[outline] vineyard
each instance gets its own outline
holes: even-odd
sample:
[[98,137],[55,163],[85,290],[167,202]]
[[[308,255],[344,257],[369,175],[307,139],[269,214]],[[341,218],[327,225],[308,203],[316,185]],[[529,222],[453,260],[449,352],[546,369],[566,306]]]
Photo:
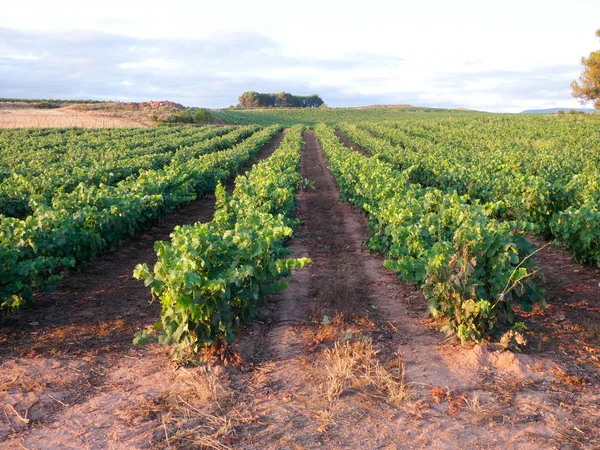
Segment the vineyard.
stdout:
[[436,108],[423,108],[407,106],[401,107],[345,108],[313,108],[309,109],[295,108],[258,109],[240,110],[231,109],[210,111],[217,121],[227,124],[258,124],[265,125],[280,124],[284,126],[292,126],[299,123],[310,126],[322,123],[332,125],[344,122],[355,123],[366,121],[372,122],[391,121],[419,118],[426,118],[445,116],[472,116],[476,113],[458,110],[448,110]]
[[0,131],[0,394],[6,421],[0,423],[0,448],[100,447],[155,448],[391,448],[407,441],[419,447],[595,448],[600,424],[600,120],[595,116],[518,116],[406,107],[402,108],[210,111],[220,126],[104,129],[16,129]]

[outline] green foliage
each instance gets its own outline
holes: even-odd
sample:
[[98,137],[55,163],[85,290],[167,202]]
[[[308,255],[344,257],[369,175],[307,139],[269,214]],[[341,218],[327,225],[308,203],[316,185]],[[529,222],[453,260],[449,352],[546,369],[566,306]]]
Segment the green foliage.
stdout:
[[[170,164],[158,170],[141,170],[137,176],[132,176],[113,185],[86,185],[81,183],[70,193],[58,191],[49,204],[36,205],[32,214],[22,220],[0,216],[0,289],[1,309],[14,309],[22,307],[37,291],[53,289],[67,267],[77,267],[94,258],[107,249],[114,249],[127,237],[132,236],[181,205],[214,190],[217,184],[239,170],[243,164],[266,144],[281,127],[273,126],[254,133],[257,127],[249,127],[238,129],[224,136],[194,143],[175,152]],[[237,145],[232,146],[243,137],[249,137]]]
[[205,109],[201,108],[195,108],[194,110],[193,108],[194,114],[194,123],[201,124],[210,123],[213,119],[212,115]]
[[200,108],[187,108],[187,109],[179,111],[169,115],[165,120],[160,122],[166,123],[175,124],[181,123],[186,124],[204,124],[209,123],[213,121],[213,117],[206,109]]
[[[145,265],[137,265],[134,276],[143,279],[162,304],[161,322],[155,326],[159,343],[173,345],[173,352],[179,357],[187,350],[192,353],[207,345],[233,341],[235,330],[241,322],[255,316],[260,302],[265,295],[285,289],[286,284],[278,281],[280,277],[289,275],[291,270],[301,268],[310,261],[306,258],[288,259],[290,251],[283,246],[284,241],[292,236],[293,216],[296,201],[295,190],[301,179],[299,172],[303,126],[296,126],[289,131],[278,150],[268,159],[256,165],[248,174],[237,176],[234,193],[229,196],[221,185],[216,189],[217,203],[214,220],[208,223],[179,227],[174,231],[170,242],[158,242],[155,246],[158,258],[152,271]],[[135,342],[144,344],[154,333],[143,330],[137,334]]]
[[399,171],[392,165],[377,157],[369,159],[342,146],[331,129],[321,124],[315,130],[343,195],[351,202],[364,209],[370,220],[371,237],[369,241],[370,248],[387,256],[386,267],[397,272],[401,278],[412,282],[421,289],[429,304],[432,315],[443,319],[443,331],[457,334],[462,341],[486,339],[497,334],[497,322],[501,319],[510,324],[514,323],[513,303],[519,303],[524,310],[530,310],[535,303],[544,306],[543,294],[534,281],[537,270],[532,258],[528,258],[534,248],[524,238],[523,232],[532,230],[532,224],[500,222],[490,217],[488,209],[469,201],[469,197],[455,192],[446,193],[434,188],[425,188],[409,182],[413,174],[412,169]]
[[59,108],[61,105],[57,103],[46,101],[40,101],[39,103],[35,104],[35,107],[41,109],[52,109]]
[[570,207],[554,216],[551,223],[551,227],[552,231],[559,240],[565,243],[565,247],[573,256],[576,261],[582,263],[590,263],[600,267],[600,213],[599,206],[597,201],[589,201],[584,203],[578,208],[574,207]]
[[[591,53],[587,58],[584,57],[580,60],[584,68],[583,72],[579,78],[571,84],[573,97],[579,98],[583,104],[593,100],[595,109],[600,109],[600,50]],[[596,36],[600,38],[600,30],[596,30]],[[571,114],[573,110],[568,112]]]
[[299,96],[284,92],[276,93],[260,93],[253,91],[249,91],[242,94],[239,98],[239,106],[242,108],[268,108],[277,107],[300,108],[314,108],[319,107],[324,104],[323,100],[317,95]]
[[81,184],[86,186],[115,185],[129,177],[134,177],[144,170],[159,170],[169,165],[176,159],[180,161],[183,154],[190,158],[230,146],[253,131],[255,127],[236,129],[232,127],[202,127],[194,128],[108,130],[58,130],[41,133],[32,129],[26,130],[7,130],[0,132],[0,147],[6,149],[0,153],[0,162],[5,168],[0,179],[0,213],[10,217],[24,218],[33,213],[37,206],[50,205],[54,196],[71,192]]
[[535,224],[535,231],[543,237],[555,236],[568,243],[567,247],[578,261],[597,262],[597,250],[591,244],[600,238],[600,231],[596,231],[590,222],[586,231],[569,230],[567,215],[573,219],[574,228],[588,222],[591,210],[597,210],[600,199],[600,187],[597,175],[600,165],[595,145],[600,136],[597,117],[574,118],[570,120],[561,120],[555,117],[496,117],[482,118],[392,122],[379,124],[363,123],[356,125],[343,124],[339,127],[355,142],[365,150],[398,169],[407,171],[412,182],[469,197],[468,203],[482,203],[484,208],[497,219],[506,221],[517,220]]
[[277,123],[288,127],[299,123],[309,126],[313,126],[320,123],[335,124],[342,122],[356,123],[365,121],[376,122],[411,119],[418,117],[450,117],[457,116],[464,117],[489,116],[489,114],[476,113],[456,110],[436,109],[429,113],[425,113],[423,108],[327,108],[324,104],[317,108],[287,108],[237,109],[233,110],[229,109],[212,110],[211,114],[220,122],[235,124],[254,124],[269,125]]

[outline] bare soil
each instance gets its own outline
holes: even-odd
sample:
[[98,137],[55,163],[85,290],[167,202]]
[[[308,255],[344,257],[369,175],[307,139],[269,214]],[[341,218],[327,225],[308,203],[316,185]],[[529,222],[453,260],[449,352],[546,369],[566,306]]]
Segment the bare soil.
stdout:
[[147,125],[152,125],[156,123],[156,119],[165,120],[171,115],[185,109],[181,104],[165,101],[158,102],[122,102],[90,103],[92,104],[81,103],[68,105],[64,109],[66,112],[80,114],[82,113],[92,117],[103,118],[119,117],[134,121]]
[[535,309],[533,313],[522,313],[529,330],[530,352],[544,352],[552,354],[554,358],[563,362],[572,381],[596,386],[600,386],[600,268],[575,263],[562,246],[548,246],[549,243],[538,239],[531,239],[538,248],[545,246],[537,255],[536,260],[545,278],[542,284],[546,292],[547,308],[543,311]]
[[[556,333],[552,324],[594,322],[600,300],[589,284],[596,282],[597,271],[570,263],[558,247],[539,261],[546,273],[551,322],[540,311],[527,318],[529,327],[539,326],[548,336],[519,354],[482,345],[462,346],[440,334],[426,314],[425,301],[419,292],[383,268],[383,259],[363,247],[368,236],[367,219],[342,199],[313,132],[307,131],[302,156],[302,174],[316,184],[298,195],[300,225],[289,245],[295,256],[311,256],[313,264],[289,277],[289,289],[266,300],[257,318],[239,330],[236,348],[243,362],[237,367],[221,366],[216,355],[203,354],[203,364],[173,365],[166,349],[157,346],[135,347],[130,343],[132,332],[158,319],[159,306],[148,303],[149,292],[130,277],[134,263],[153,260],[152,242],[165,236],[174,224],[192,220],[192,214],[210,220],[209,206],[171,218],[162,231],[147,235],[66,280],[59,292],[44,299],[3,329],[0,335],[0,400],[4,408],[0,423],[0,448],[245,448],[253,449],[346,448],[599,448],[600,392],[593,360],[578,361],[593,351],[561,352],[561,344],[578,343],[584,334],[588,348],[597,351],[593,326]],[[566,318],[552,312],[560,307]]]
[[365,151],[348,138],[342,131],[336,129],[335,133],[336,135],[343,144],[347,147],[362,154],[364,156],[368,158],[372,157],[371,156],[370,154]]
[[147,127],[148,125],[132,119],[124,117],[112,116],[99,116],[66,108],[52,109],[18,108],[0,108],[0,128],[59,128],[72,127],[95,128],[110,128]]

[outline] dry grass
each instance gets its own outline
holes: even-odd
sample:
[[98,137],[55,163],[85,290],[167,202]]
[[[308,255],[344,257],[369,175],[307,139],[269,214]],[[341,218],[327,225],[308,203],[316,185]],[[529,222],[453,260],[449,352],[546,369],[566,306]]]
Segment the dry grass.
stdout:
[[328,432],[331,427],[337,425],[337,420],[343,411],[339,402],[335,402],[329,404],[326,408],[318,410],[315,414],[315,418],[320,424],[318,428],[318,432],[324,433]]
[[328,401],[332,403],[338,400],[347,390],[356,389],[369,393],[373,397],[382,399],[394,405],[399,405],[413,398],[415,391],[406,381],[406,369],[402,353],[397,353],[393,359],[383,364],[377,358],[377,352],[370,338],[362,336],[356,339],[335,343],[334,347],[323,352],[325,373],[327,377],[326,390]]
[[118,415],[127,425],[132,426],[145,421],[155,419],[168,408],[168,394],[164,393],[155,398],[147,398],[130,408],[118,411]]
[[181,397],[178,397],[179,402],[176,407],[171,416],[167,418],[163,415],[163,425],[165,433],[165,440],[168,447],[176,446],[182,448],[191,448],[189,447],[216,449],[227,449],[231,448],[228,441],[231,441],[231,434],[234,428],[233,422],[225,415],[215,415],[193,406]]
[[384,367],[376,360],[371,371],[371,383],[377,390],[383,394],[383,398],[395,405],[399,405],[412,399],[415,393],[411,386],[406,383],[406,365],[402,353],[398,352],[393,360],[388,361]]
[[347,340],[355,336],[359,336],[375,329],[375,323],[366,316],[360,317],[353,317],[348,320],[341,312],[331,318],[326,315],[321,315],[314,313],[311,319],[312,324],[318,325],[302,329],[300,339],[307,347],[314,347],[323,344],[328,344],[333,345],[335,342]]
[[26,374],[24,370],[20,370],[12,373],[5,379],[0,379],[0,393],[5,393],[15,389],[25,392],[42,393],[46,388],[46,384],[39,380],[35,380]]
[[147,420],[155,420],[161,431],[154,434],[163,448],[186,448],[229,449],[234,439],[234,429],[239,425],[252,423],[257,419],[237,408],[233,391],[224,382],[223,377],[217,374],[208,366],[190,370],[181,367],[175,383],[175,388],[154,398],[145,399],[133,407],[119,412],[119,416],[129,425],[134,425]]
[[577,389],[581,389],[589,383],[583,378],[577,375],[572,375],[562,368],[558,366],[554,366],[551,370],[556,379],[562,383],[569,386],[573,387]]
[[498,405],[494,402],[482,403],[478,394],[474,393],[470,396],[464,396],[463,399],[466,410],[471,413],[472,417],[471,422],[475,424],[482,424],[495,422],[497,419],[502,417]]

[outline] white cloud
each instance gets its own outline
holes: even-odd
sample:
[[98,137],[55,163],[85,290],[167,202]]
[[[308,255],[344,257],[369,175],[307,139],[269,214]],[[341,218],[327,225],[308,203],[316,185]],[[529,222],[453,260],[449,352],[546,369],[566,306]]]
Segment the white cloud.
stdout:
[[138,61],[132,62],[128,62],[120,63],[119,66],[120,68],[128,70],[141,70],[146,69],[162,71],[166,71],[177,70],[184,66],[183,65],[182,62],[176,60],[160,57],[151,57],[153,58],[148,58]]
[[[600,13],[600,1],[574,0],[567,4],[561,0],[508,0],[493,3],[472,0],[411,2],[374,0],[369,2],[306,0],[299,4],[276,1],[180,2],[174,7],[149,8],[147,1],[106,0],[98,4],[68,0],[49,2],[35,1],[9,2],[1,8],[0,26],[8,30],[0,34],[0,96],[7,96],[8,92],[27,94],[29,71],[47,70],[54,78],[46,83],[37,76],[39,94],[55,92],[59,80],[69,78],[68,72],[83,73],[95,69],[94,82],[78,85],[75,91],[98,97],[120,96],[167,95],[184,103],[229,106],[244,89],[291,90],[333,95],[326,102],[333,105],[351,101],[356,104],[405,102],[421,102],[430,106],[460,106],[501,111],[516,111],[534,106],[577,106],[570,96],[569,82],[580,72],[579,59],[600,46],[594,35]],[[66,85],[60,92],[70,95]],[[123,78],[134,85],[124,86]],[[551,84],[549,91],[540,88]],[[128,77],[135,72],[135,81]],[[576,10],[577,20],[571,19]]]

